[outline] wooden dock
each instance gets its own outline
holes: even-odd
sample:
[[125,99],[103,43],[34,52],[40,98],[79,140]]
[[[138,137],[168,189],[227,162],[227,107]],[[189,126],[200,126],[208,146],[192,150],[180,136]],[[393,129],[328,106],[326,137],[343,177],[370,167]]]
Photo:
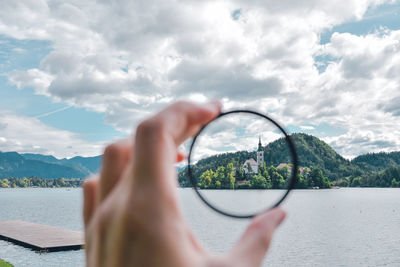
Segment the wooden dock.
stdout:
[[14,221],[0,221],[0,240],[4,240],[12,242],[18,245],[42,252],[50,252],[72,250],[77,250],[82,248],[84,244],[84,235],[82,232],[69,230],[56,227],[16,220]]

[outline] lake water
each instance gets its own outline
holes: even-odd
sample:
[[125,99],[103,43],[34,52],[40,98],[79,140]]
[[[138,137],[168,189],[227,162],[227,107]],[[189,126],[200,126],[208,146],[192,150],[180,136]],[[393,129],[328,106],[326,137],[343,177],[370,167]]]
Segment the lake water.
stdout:
[[[400,266],[400,189],[369,189],[354,188],[350,189],[326,190],[299,190],[292,192],[283,205],[288,214],[287,219],[275,234],[272,245],[263,265],[268,266]],[[26,189],[0,189],[0,220],[22,220],[61,227],[74,230],[83,230],[81,215],[82,195],[81,189],[56,189],[28,188]],[[191,189],[179,189],[182,209],[197,236],[207,248],[213,251],[220,252],[228,250],[236,242],[250,221],[229,219],[219,215],[204,206]],[[0,241],[0,257],[18,266],[84,266],[84,250],[40,254],[4,241]],[[242,191],[243,202],[246,202],[246,194],[252,194],[252,191]]]

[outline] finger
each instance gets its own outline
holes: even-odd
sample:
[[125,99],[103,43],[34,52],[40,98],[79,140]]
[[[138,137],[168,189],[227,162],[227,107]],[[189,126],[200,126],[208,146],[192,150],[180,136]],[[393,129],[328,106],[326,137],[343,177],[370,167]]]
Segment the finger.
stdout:
[[[163,214],[167,216],[180,214],[177,199],[178,198],[176,190],[177,184],[175,162],[176,164],[177,155],[179,144],[200,129],[200,127],[217,116],[220,112],[221,106],[219,102],[212,102],[202,105],[195,104],[187,102],[179,102],[168,107],[153,117],[141,123],[138,127],[136,133],[133,166],[132,181],[131,186],[135,188],[135,197],[142,206],[152,206],[147,210],[156,211],[159,215]],[[158,197],[152,198],[149,202],[148,196],[150,192]]]
[[148,181],[153,177],[163,177],[171,173],[166,172],[166,167],[171,168],[176,161],[177,157],[177,146],[200,129],[200,127],[215,117],[220,113],[221,107],[220,102],[211,102],[204,105],[200,105],[187,102],[179,102],[170,106],[153,117],[141,123],[137,128],[135,141],[136,145],[134,152],[135,156],[134,163],[135,168],[139,173],[135,174],[135,179],[139,180],[142,178]]
[[88,225],[91,219],[95,210],[96,204],[96,194],[98,187],[99,181],[97,176],[88,179],[84,182],[82,186],[83,188],[84,199],[83,212],[84,223],[85,229]]
[[229,256],[234,262],[236,266],[259,266],[261,263],[269,247],[274,231],[283,221],[286,215],[284,211],[278,208],[272,210],[258,216],[254,219],[242,237],[230,253]]
[[119,180],[125,168],[131,160],[132,150],[133,149],[132,138],[126,138],[110,145],[106,147],[103,155],[102,162],[102,167],[100,177],[100,183],[99,202],[103,201],[108,195],[112,190],[116,184]]
[[166,109],[162,112],[158,114],[159,119],[165,122],[169,122],[165,126],[167,133],[171,135],[177,145],[181,144],[185,140],[196,133],[202,126],[217,116],[221,111],[221,103],[218,101],[212,101],[202,105],[196,104],[188,102],[179,102],[173,105]]

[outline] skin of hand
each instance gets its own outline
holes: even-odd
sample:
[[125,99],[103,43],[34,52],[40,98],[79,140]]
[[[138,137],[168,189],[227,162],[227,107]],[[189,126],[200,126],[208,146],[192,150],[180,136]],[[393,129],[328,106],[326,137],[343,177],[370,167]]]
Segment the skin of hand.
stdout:
[[154,116],[144,121],[137,127],[135,137],[111,144],[104,151],[101,173],[97,177],[86,180],[83,186],[84,198],[83,213],[85,229],[85,247],[87,266],[240,266],[259,266],[267,251],[274,231],[285,218],[285,212],[277,208],[255,217],[236,245],[229,251],[224,254],[212,254],[202,247],[197,241],[179,209],[177,175],[174,164],[184,158],[178,149],[179,145],[221,112],[221,104],[216,101],[201,105],[188,102],[177,102]]

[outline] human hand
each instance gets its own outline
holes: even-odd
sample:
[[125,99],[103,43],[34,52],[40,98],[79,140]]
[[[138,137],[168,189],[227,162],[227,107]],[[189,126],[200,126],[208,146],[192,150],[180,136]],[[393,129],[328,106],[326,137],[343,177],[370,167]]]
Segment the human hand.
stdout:
[[178,102],[168,107],[153,117],[143,122],[138,126],[134,140],[128,139],[112,144],[106,148],[103,157],[102,170],[98,178],[88,180],[83,184],[84,197],[85,251],[88,266],[240,266],[259,266],[269,246],[274,231],[285,218],[285,214],[281,209],[277,208],[255,217],[237,244],[225,254],[217,255],[210,253],[199,244],[181,213],[178,203],[177,176],[174,163],[184,158],[178,151],[178,146],[188,138],[196,133],[201,127],[219,114],[221,109],[219,102],[212,102],[202,105],[185,102]]

